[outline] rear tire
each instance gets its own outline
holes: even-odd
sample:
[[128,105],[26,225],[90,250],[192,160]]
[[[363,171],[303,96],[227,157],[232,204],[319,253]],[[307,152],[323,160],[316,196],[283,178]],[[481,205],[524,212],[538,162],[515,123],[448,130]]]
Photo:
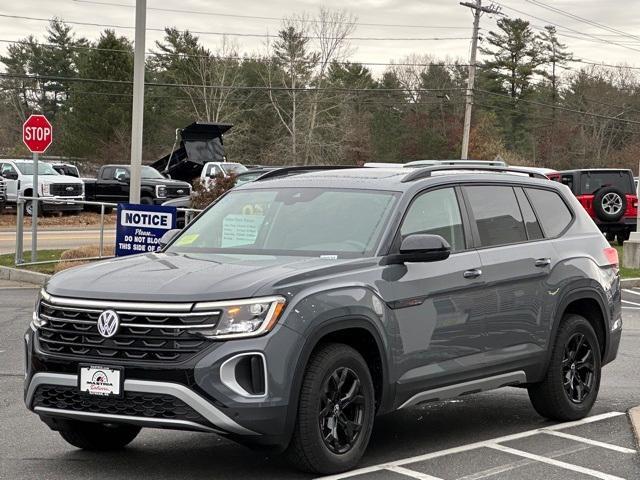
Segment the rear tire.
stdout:
[[620,233],[616,235],[617,243],[619,246],[623,246],[624,242],[628,239],[625,233]]
[[322,347],[313,354],[306,369],[301,390],[294,434],[286,453],[290,461],[301,470],[317,474],[331,474],[350,470],[357,465],[367,448],[373,425],[375,413],[375,397],[371,375],[364,359],[355,349],[343,344],[329,344]]
[[541,416],[558,421],[571,421],[583,418],[588,414],[596,400],[599,389],[601,376],[601,359],[599,342],[592,326],[584,317],[570,313],[564,317],[558,329],[549,364],[543,381],[528,387],[529,396],[534,408]]
[[101,451],[116,450],[124,447],[134,440],[142,428],[137,426],[120,424],[116,425],[112,424],[104,424],[76,421],[65,421],[59,432],[63,439],[71,445],[84,450]]

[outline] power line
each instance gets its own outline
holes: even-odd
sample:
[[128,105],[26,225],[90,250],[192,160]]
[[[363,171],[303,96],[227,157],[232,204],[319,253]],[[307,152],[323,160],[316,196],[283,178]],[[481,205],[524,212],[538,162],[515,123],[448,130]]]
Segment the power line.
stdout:
[[[67,49],[74,50],[86,50],[101,51],[119,53],[125,53],[129,55],[133,55],[133,51],[125,49],[104,48],[100,47],[85,45],[71,45],[62,47],[56,44],[16,40],[0,39],[0,43],[5,43],[31,46],[32,45],[49,48]],[[441,63],[437,62],[425,63],[386,62],[370,62],[354,60],[355,61],[336,61],[331,63],[341,65],[396,66],[437,67],[468,67],[468,64],[454,63]],[[190,58],[201,58],[215,60],[259,61],[268,61],[270,57],[234,56],[200,55],[179,53],[158,52],[147,51],[146,56]],[[304,61],[300,60],[299,63],[316,64],[312,61]]]
[[493,2],[507,9],[526,16],[546,23],[572,32],[581,35],[592,38],[598,42],[617,46],[638,52],[640,52],[640,50],[627,45],[618,43],[613,41],[604,39],[600,37],[564,26],[557,23],[536,16],[532,14],[503,4],[497,1]]
[[[439,88],[418,88],[414,89],[392,88],[359,88],[337,87],[326,87],[312,88],[298,87],[294,88],[290,87],[248,86],[238,85],[219,85],[193,84],[162,82],[145,82],[146,86],[168,87],[179,88],[197,88],[231,90],[262,91],[293,91],[305,93],[314,93],[318,91],[349,92],[387,93],[394,92],[405,93],[410,92],[417,93],[462,91],[466,89],[461,87]],[[84,82],[125,85],[130,85],[134,82],[127,80],[97,79],[78,77],[55,76],[0,73],[0,78],[15,78],[33,80],[66,81]]]
[[[234,18],[282,21],[282,17],[261,16],[223,13],[217,12],[178,9],[154,7],[147,7],[147,10],[158,11],[173,13],[183,13],[199,15],[214,16]],[[466,27],[453,26],[431,25],[399,24],[371,23],[357,22],[335,22],[342,24],[349,24],[361,26],[389,27],[406,28],[444,29],[455,29],[466,30]],[[130,8],[134,8],[134,5],[120,3],[89,0],[73,0],[74,2],[106,6],[117,6]],[[321,21],[312,19],[305,20],[310,23],[317,23]]]
[[579,16],[572,13],[553,6],[549,5],[538,0],[524,0],[527,2],[540,7],[565,16],[604,30],[634,39],[640,41],[640,37],[614,28]]
[[[347,37],[348,40],[361,41],[438,41],[461,40],[469,40],[471,37],[372,37]],[[189,32],[194,34],[203,35],[231,36],[261,38],[281,38],[277,35],[271,34],[261,34],[234,32],[194,31],[196,30],[177,30],[180,32]],[[99,27],[132,30],[136,27],[130,26],[75,21],[61,20],[64,24]],[[36,21],[50,22],[50,19],[37,17],[22,16],[16,15],[0,14],[0,17]],[[311,39],[318,39],[337,40],[340,38],[310,36],[305,36],[302,38]],[[146,30],[151,31],[165,32],[165,28],[151,27],[147,27]]]
[[[590,116],[603,119],[619,121],[625,123],[640,125],[640,121],[633,120],[616,117],[578,110],[558,105],[554,105],[536,101],[521,99],[517,99],[518,102],[526,103],[539,106],[555,109],[572,113]],[[513,101],[513,99],[510,95],[492,92],[486,90],[476,89],[477,92],[494,96],[507,98]],[[620,112],[624,114],[628,112]]]

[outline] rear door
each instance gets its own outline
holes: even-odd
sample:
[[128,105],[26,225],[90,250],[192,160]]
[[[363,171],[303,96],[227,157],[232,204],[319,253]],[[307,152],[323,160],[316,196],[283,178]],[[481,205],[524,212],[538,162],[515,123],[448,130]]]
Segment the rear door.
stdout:
[[[0,173],[4,178],[6,188],[6,192],[7,200],[12,202],[16,202],[17,200],[18,185],[19,181],[16,178],[18,174],[17,170],[9,163],[2,163],[0,166]],[[15,178],[7,178],[5,175],[9,176]]]
[[487,286],[485,290],[487,303],[486,322],[486,348],[492,354],[487,356],[487,366],[494,365],[499,368],[513,369],[531,362],[531,359],[543,354],[543,340],[551,318],[551,295],[547,288],[547,280],[554,264],[557,260],[552,243],[544,237],[540,224],[522,187],[503,185],[470,185],[463,188],[464,194],[470,214],[475,241],[482,264],[482,275]]

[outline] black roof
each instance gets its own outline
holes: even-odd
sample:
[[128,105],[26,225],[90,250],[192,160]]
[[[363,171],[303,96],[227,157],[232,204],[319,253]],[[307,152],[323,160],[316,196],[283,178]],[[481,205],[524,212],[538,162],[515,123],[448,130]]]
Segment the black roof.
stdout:
[[610,172],[623,172],[627,173],[632,171],[630,169],[620,168],[588,168],[584,169],[580,169],[564,170],[554,172],[554,174],[585,173]]

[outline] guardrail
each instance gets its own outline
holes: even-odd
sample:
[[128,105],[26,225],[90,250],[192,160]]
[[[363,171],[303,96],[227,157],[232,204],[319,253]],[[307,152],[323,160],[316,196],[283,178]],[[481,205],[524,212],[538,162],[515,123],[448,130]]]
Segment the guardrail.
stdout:
[[[40,265],[64,262],[71,262],[91,260],[97,260],[114,257],[111,255],[104,255],[104,251],[105,213],[106,209],[113,209],[118,207],[116,203],[79,200],[63,200],[67,204],[100,207],[100,222],[99,251],[98,256],[60,260],[62,259],[41,261],[36,261],[37,255],[37,251],[32,253],[32,258],[30,262],[25,262],[23,256],[24,243],[23,239],[24,233],[24,205],[26,201],[51,202],[51,199],[44,197],[34,197],[22,196],[17,198],[16,208],[17,212],[16,225],[16,239],[15,266],[23,266]],[[185,225],[189,224],[197,214],[203,210],[182,207],[178,207],[177,211],[185,213]]]

